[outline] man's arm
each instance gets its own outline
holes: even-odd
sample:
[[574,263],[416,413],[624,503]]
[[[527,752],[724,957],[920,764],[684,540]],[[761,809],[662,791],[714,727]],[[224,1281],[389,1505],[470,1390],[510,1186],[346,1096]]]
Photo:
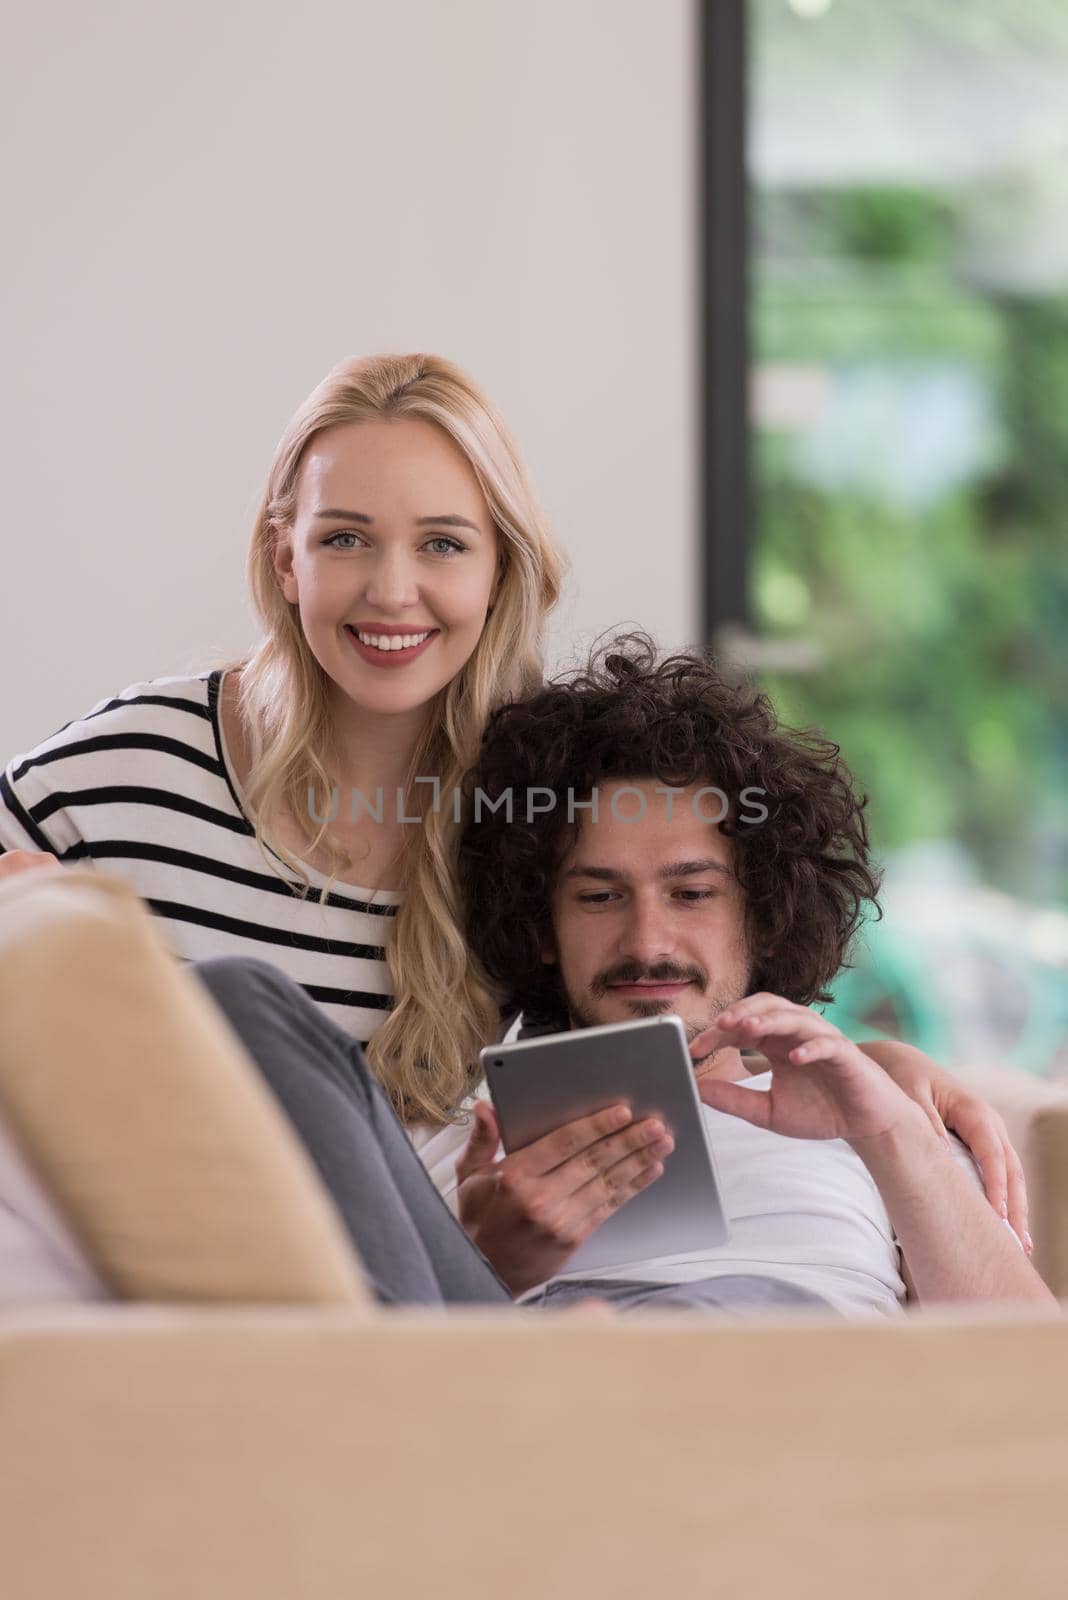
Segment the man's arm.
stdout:
[[1006,1217],[1029,1257],[1034,1253],[1028,1229],[1028,1202],[1025,1175],[1020,1157],[1014,1148],[1003,1117],[983,1097],[916,1048],[896,1041],[883,1040],[860,1043],[857,1047],[877,1063],[910,1098],[921,1106],[940,1138],[948,1138],[947,1130],[953,1130],[971,1156],[971,1166],[965,1165],[966,1176],[975,1172],[995,1213]]
[[697,1068],[698,1091],[705,1104],[792,1138],[843,1139],[859,1154],[883,1198],[919,1300],[1010,1302],[1040,1304],[1059,1312],[1059,1303],[1032,1268],[1017,1243],[956,1162],[921,1106],[908,1098],[887,1075],[825,1019],[801,1005],[767,993],[757,993],[722,1010],[713,1025],[690,1044],[696,1060],[715,1062],[717,1044],[762,1048],[773,1077],[768,1091],[756,1095],[736,1081],[717,1077],[715,1065]]
[[954,1158],[921,1109],[910,1102],[909,1110],[893,1128],[873,1137],[847,1139],[875,1181],[888,1212],[906,1264],[906,1282],[919,1301],[986,1301],[1031,1302],[1056,1307],[1059,1303],[1031,1265],[1019,1245]]
[[[1029,1256],[1034,1252],[1028,1228],[1029,1206],[1023,1165],[1011,1142],[1003,1117],[979,1094],[919,1050],[895,1040],[861,1041],[856,1047],[878,1065],[910,1099],[919,1104],[941,1138],[951,1128],[969,1152],[988,1201],[996,1213],[1003,1216],[1002,1205],[1007,1207],[1007,1220]],[[752,1075],[768,1071],[769,1063],[760,1053],[744,1054],[742,1064]]]

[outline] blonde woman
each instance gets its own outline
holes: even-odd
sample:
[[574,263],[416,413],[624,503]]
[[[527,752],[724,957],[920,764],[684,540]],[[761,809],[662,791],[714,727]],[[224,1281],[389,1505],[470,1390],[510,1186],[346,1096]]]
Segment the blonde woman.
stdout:
[[249,657],[191,676],[152,679],[127,687],[8,765],[0,781],[0,844],[11,872],[37,856],[96,868],[129,880],[165,925],[170,945],[187,961],[234,954],[263,957],[290,976],[353,1038],[366,1045],[371,1063],[405,1120],[446,1121],[472,1085],[478,1047],[497,1033],[497,1013],[458,931],[453,791],[474,759],[488,713],[540,683],[542,623],[559,593],[562,565],[514,441],[491,402],[462,370],[435,355],[401,355],[349,360],[332,371],[297,410],[277,447],[251,540],[247,576],[264,636]]

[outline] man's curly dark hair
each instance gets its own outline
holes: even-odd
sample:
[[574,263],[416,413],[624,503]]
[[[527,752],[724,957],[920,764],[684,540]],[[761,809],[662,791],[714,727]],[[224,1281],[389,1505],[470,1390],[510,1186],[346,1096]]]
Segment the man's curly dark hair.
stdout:
[[[796,731],[780,725],[767,695],[721,676],[709,654],[679,653],[660,660],[654,642],[644,633],[625,633],[599,646],[581,672],[556,678],[529,699],[502,707],[490,718],[477,764],[467,776],[468,818],[459,847],[468,941],[508,1014],[521,1009],[528,1022],[564,1030],[570,1023],[558,966],[544,963],[541,952],[553,944],[551,910],[558,867],[578,836],[579,821],[567,822],[566,793],[584,797],[613,779],[645,779],[676,787],[698,784],[719,787],[732,803],[720,829],[732,838],[734,871],[745,899],[752,991],[768,990],[800,1004],[826,1000],[868,903],[876,904],[880,875],[871,859],[864,796],[857,791],[837,745],[816,730]],[[477,788],[494,803],[510,788],[517,798],[536,788],[555,791],[556,808],[527,817],[526,800],[514,806],[512,820],[483,806],[479,820],[473,820],[471,800]],[[749,808],[767,807],[767,820],[748,823],[737,803],[745,789],[765,791]]]

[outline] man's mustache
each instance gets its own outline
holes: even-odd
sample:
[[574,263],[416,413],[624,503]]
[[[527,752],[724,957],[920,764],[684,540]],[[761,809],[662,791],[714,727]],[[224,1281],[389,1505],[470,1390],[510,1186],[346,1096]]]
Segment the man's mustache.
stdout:
[[663,962],[647,965],[632,961],[621,963],[596,975],[589,986],[591,995],[598,998],[604,998],[613,986],[643,982],[693,982],[703,995],[707,986],[707,975],[702,969],[692,966],[682,966],[668,962]]

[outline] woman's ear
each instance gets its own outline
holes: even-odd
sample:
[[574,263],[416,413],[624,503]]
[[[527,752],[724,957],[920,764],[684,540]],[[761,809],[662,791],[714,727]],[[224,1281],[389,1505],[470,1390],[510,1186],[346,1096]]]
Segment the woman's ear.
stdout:
[[507,568],[507,558],[502,547],[498,554],[495,574],[487,608],[487,616],[492,613],[499,597],[500,591]]
[[296,576],[293,569],[292,531],[283,526],[272,525],[273,540],[272,549],[272,562],[277,582],[284,597],[290,604],[297,604],[299,600],[299,588]]

